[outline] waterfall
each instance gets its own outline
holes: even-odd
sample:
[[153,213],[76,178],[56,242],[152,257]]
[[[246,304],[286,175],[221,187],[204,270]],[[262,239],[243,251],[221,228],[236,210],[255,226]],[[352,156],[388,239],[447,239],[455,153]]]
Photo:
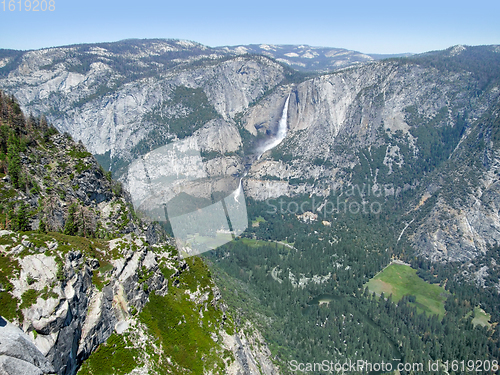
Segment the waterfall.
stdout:
[[238,189],[233,192],[233,195],[235,202],[239,204],[240,203],[238,199],[242,192],[242,179],[244,178],[240,178]]
[[267,151],[272,149],[281,143],[287,134],[287,126],[288,106],[290,95],[290,93],[286,99],[281,118],[280,118],[278,125],[278,130],[275,137],[272,138],[262,145],[259,149],[259,154],[258,159]]
[[[257,154],[258,155],[257,160],[259,160],[264,153],[272,149],[280,144],[287,135],[287,128],[288,106],[290,97],[290,93],[286,99],[283,109],[281,117],[278,123],[278,129],[276,135],[272,137],[256,148]],[[242,186],[242,180],[246,177],[248,173],[248,169],[244,171],[243,175],[240,179],[238,188],[231,194],[233,197],[235,202],[239,204],[239,198],[243,191]]]

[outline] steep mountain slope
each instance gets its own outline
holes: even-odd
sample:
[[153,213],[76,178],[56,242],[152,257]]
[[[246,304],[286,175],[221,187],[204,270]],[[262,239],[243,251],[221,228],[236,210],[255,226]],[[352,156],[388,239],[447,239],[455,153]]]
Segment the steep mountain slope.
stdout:
[[[9,72],[2,87],[17,96],[26,110],[44,114],[59,130],[68,132],[81,141],[95,154],[107,155],[101,161],[115,171],[119,171],[131,161],[131,155],[141,154],[176,137],[182,138],[214,119],[216,127],[234,127],[233,117],[269,90],[273,89],[284,77],[284,67],[264,57],[244,57],[228,58],[223,54],[192,43],[159,41],[141,43],[124,42],[107,46],[78,46],[29,52],[23,55],[22,60],[15,69]],[[25,76],[31,76],[29,86],[39,88],[26,90],[23,82]]]
[[[500,230],[498,218],[499,204],[499,156],[500,102],[497,97],[496,102],[480,117],[471,126],[459,145],[442,167],[425,179],[420,194],[420,202],[428,207],[417,208],[428,210],[426,216],[416,215],[417,220],[413,225],[411,240],[426,256],[434,260],[451,260],[466,261],[487,253],[488,249],[498,244],[500,237]],[[427,200],[431,202],[422,203]]]
[[[98,155],[98,161],[121,177],[135,158],[169,142],[183,138],[195,138],[206,158],[212,159],[212,173],[223,176],[240,175],[250,168],[244,187],[249,196],[258,200],[304,194],[328,197],[334,190],[354,184],[369,185],[376,189],[388,185],[383,194],[397,197],[409,191],[416,193],[424,177],[441,165],[469,132],[471,126],[498,101],[498,46],[471,47],[457,46],[444,51],[372,63],[312,78],[292,71],[268,57],[251,55],[234,56],[242,48],[210,49],[191,42],[160,41],[126,41],[113,44],[65,47],[19,54],[9,51],[0,86],[17,95],[26,110],[46,114],[56,127],[71,134]],[[439,254],[447,241],[458,250],[435,259],[468,259],[483,250],[471,250],[463,243],[445,235],[445,239],[430,245],[416,239],[411,243],[420,252]],[[254,155],[259,143],[274,134],[288,96],[288,135],[281,144],[257,161]],[[478,229],[477,241],[491,244],[496,234]],[[269,53],[289,53],[287,48],[269,46]],[[414,236],[416,221],[403,234]],[[257,52],[265,47],[249,46],[245,52]]]
[[81,144],[74,142],[68,134],[60,134],[42,118],[25,118],[16,100],[0,92],[0,316],[0,373],[9,375],[30,374],[127,374],[131,372],[154,374],[172,373],[176,374],[195,373],[234,374],[246,373],[277,374],[279,369],[270,361],[270,353],[260,333],[248,322],[235,323],[208,270],[200,258],[181,259],[172,243],[158,228],[136,216],[126,192],[97,163],[95,159]]
[[[385,197],[401,197],[403,192],[413,191],[424,182],[432,186],[427,193],[421,192],[418,200],[410,210],[418,206],[423,194],[432,194],[439,183],[435,180],[451,173],[451,169],[443,170],[445,160],[466,154],[460,162],[467,170],[460,175],[473,177],[467,184],[476,186],[481,179],[494,186],[496,145],[488,139],[484,155],[491,155],[485,165],[477,171],[467,169],[485,157],[465,150],[476,143],[483,133],[478,127],[495,128],[496,106],[499,100],[498,47],[463,48],[452,49],[440,54],[383,62],[319,77],[288,87],[290,98],[287,138],[275,149],[252,166],[245,186],[249,195],[259,200],[304,194],[315,194],[325,199],[350,185],[369,186],[374,190],[380,189]],[[417,240],[414,236],[413,247],[435,259],[450,260],[469,259],[485,251],[485,243],[493,244],[498,236],[495,209],[491,205],[481,208],[489,223],[486,230],[483,218],[469,220],[471,228],[461,226],[465,233],[472,230],[477,246],[448,231],[434,232],[435,223],[419,229],[419,233],[442,238],[434,241]],[[271,128],[284,100],[284,93],[277,91],[245,112],[243,124],[248,131],[255,134]],[[454,202],[452,211],[447,210],[454,219],[466,223],[467,219],[458,212],[471,210],[473,203],[482,194],[473,188],[467,204],[465,200]],[[407,236],[417,226],[418,220],[406,232]],[[444,190],[450,192],[455,189],[449,184]],[[441,206],[436,206],[436,212],[441,212]],[[408,222],[415,219],[408,214]]]

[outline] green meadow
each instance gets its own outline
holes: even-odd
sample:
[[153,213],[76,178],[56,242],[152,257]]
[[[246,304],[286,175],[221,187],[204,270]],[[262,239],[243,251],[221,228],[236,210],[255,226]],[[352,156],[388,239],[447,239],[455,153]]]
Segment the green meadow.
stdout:
[[266,221],[262,216],[258,216],[255,220],[252,221],[252,225],[253,227],[257,227],[259,226],[261,222],[266,222]]
[[444,303],[448,294],[441,286],[426,282],[417,275],[415,270],[408,266],[399,264],[391,264],[369,281],[367,285],[370,291],[380,295],[383,293],[387,298],[391,293],[393,302],[398,302],[404,295],[412,295],[416,297],[416,301],[412,304],[416,306],[419,312],[424,312],[430,315],[437,314],[441,319],[445,313]]

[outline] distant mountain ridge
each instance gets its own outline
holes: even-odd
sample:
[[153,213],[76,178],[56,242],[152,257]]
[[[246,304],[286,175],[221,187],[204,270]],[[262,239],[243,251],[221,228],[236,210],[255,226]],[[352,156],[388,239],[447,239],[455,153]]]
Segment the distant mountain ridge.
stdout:
[[217,48],[238,54],[245,54],[245,53],[266,55],[299,71],[324,73],[333,71],[350,66],[371,62],[385,58],[395,57],[399,57],[404,55],[371,55],[345,49],[341,48],[317,47],[306,45],[284,45],[262,44],[253,44],[249,45],[227,46]]
[[[399,54],[367,54],[343,48],[323,47],[304,45],[290,45],[258,44],[208,47],[196,42],[184,40],[170,39],[126,39],[116,42],[85,44],[79,44],[64,46],[57,48],[75,48],[82,49],[92,46],[99,48],[103,48],[120,53],[126,51],[129,56],[141,56],[141,52],[144,53],[146,48],[163,45],[155,50],[157,55],[167,52],[189,55],[195,55],[214,58],[215,57],[254,54],[268,56],[299,71],[322,73],[329,72],[350,66],[388,58],[409,56],[409,53]],[[4,72],[14,67],[19,57],[28,51],[23,51],[7,49],[0,49],[0,69],[5,68]],[[52,48],[43,48],[39,50],[47,50]]]

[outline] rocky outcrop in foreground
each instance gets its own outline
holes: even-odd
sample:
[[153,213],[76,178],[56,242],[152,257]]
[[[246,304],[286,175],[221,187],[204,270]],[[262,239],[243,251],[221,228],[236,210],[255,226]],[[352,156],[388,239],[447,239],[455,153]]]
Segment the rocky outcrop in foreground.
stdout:
[[6,321],[0,316],[0,374],[5,375],[15,374],[20,375],[36,375],[55,374],[54,368],[49,361],[32,342],[28,336],[18,327]]

